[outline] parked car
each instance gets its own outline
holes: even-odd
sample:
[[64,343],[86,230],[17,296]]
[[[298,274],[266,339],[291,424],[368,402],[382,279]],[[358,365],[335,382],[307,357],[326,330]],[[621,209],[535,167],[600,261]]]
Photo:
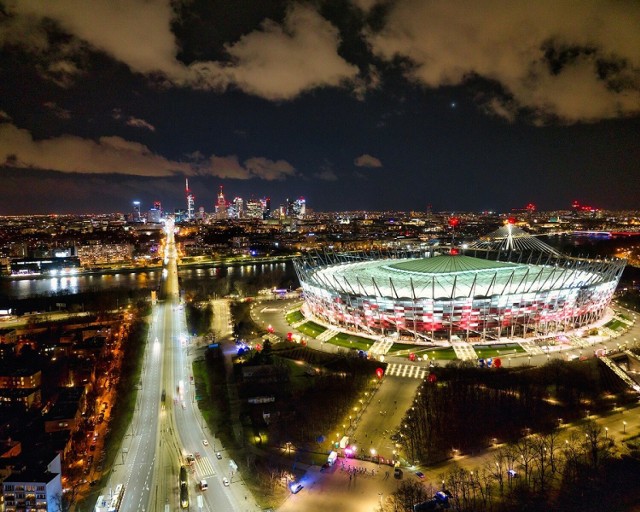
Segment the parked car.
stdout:
[[403,473],[401,469],[396,467],[394,470],[394,477],[397,479],[401,479],[403,475]]
[[303,485],[302,484],[298,482],[295,482],[290,485],[290,489],[292,494],[296,494],[301,490],[303,489]]
[[207,439],[204,439],[202,442],[204,446],[209,446],[209,443]]
[[216,458],[220,460],[221,458],[222,460],[222,456],[221,452],[216,452]]
[[229,482],[228,478],[224,477],[223,480],[223,485],[225,486],[229,486],[230,484],[230,480]]

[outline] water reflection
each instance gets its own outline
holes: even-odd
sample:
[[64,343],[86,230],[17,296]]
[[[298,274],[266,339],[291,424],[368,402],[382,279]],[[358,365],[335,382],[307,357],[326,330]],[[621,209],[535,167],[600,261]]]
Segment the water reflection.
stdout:
[[[291,262],[257,264],[234,267],[214,267],[186,268],[179,271],[182,288],[196,291],[203,295],[224,295],[232,293],[247,295],[255,294],[259,289],[275,287],[279,288],[298,287],[298,280]],[[139,289],[157,289],[160,285],[161,273],[155,270],[137,273],[97,274],[50,278],[32,279],[0,279],[0,296],[10,299],[23,299],[28,297],[68,293],[73,294],[88,292],[96,292],[120,289],[124,290]]]

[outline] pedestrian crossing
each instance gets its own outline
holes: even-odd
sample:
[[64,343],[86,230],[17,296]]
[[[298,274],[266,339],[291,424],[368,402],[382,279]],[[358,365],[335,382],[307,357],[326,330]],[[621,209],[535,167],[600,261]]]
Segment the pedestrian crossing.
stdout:
[[377,341],[371,346],[369,350],[370,354],[374,354],[383,355],[387,353],[393,345],[394,341],[387,339],[382,339]]
[[395,363],[391,363],[387,365],[386,376],[394,376],[408,378],[425,379],[429,372],[429,369],[425,367],[415,365]]
[[457,358],[461,360],[474,360],[479,358],[473,347],[469,344],[464,342],[460,342],[452,341],[451,343],[454,350]]
[[518,343],[528,354],[535,355],[543,354],[544,352],[535,342],[527,340],[522,340],[524,341],[518,341]]
[[208,457],[201,457],[195,462],[198,473],[201,477],[206,479],[208,477],[214,476],[216,473]]
[[319,341],[327,341],[335,336],[340,332],[338,331],[330,328],[318,335],[316,339]]
[[277,343],[281,340],[280,339],[276,334],[271,333],[269,334],[264,335],[264,339],[265,338],[269,340],[273,343]]

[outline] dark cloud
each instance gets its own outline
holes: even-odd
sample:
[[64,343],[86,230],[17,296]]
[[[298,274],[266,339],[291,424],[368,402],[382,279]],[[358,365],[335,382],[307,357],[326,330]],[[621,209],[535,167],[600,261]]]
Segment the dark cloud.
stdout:
[[367,38],[374,53],[385,59],[406,58],[413,64],[406,73],[409,78],[432,88],[462,84],[470,78],[477,76],[499,84],[505,93],[484,104],[496,113],[511,121],[519,109],[527,109],[537,113],[538,120],[557,119],[569,123],[581,121],[593,122],[597,120],[639,114],[640,107],[640,3],[590,0],[579,2],[558,2],[554,0],[541,0],[534,2],[514,2],[507,0],[491,0],[482,2],[399,0],[393,4],[382,30],[368,32]]
[[267,181],[280,180],[296,175],[295,170],[288,162],[281,160],[273,161],[263,157],[248,158],[241,166],[236,156],[221,157],[213,156],[208,160],[192,161],[173,161],[153,152],[145,145],[116,136],[103,136],[96,141],[75,136],[67,135],[36,141],[28,130],[21,129],[10,123],[1,123],[0,128],[0,165],[18,168],[44,169],[70,173],[107,174],[112,173],[154,177],[171,176],[176,174],[191,175],[210,175],[222,178],[243,179],[259,178]]
[[377,168],[382,167],[382,162],[377,158],[371,155],[367,154],[363,154],[358,157],[354,160],[354,165],[358,167]]

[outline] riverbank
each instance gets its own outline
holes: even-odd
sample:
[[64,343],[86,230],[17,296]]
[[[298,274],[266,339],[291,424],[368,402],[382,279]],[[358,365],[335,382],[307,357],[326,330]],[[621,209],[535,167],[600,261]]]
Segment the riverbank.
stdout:
[[[61,278],[69,278],[93,275],[111,275],[149,272],[162,270],[163,265],[160,264],[156,265],[151,265],[131,267],[81,269],[74,273],[60,274],[0,274],[0,279],[13,281]],[[238,257],[219,259],[208,259],[197,257],[198,259],[189,258],[190,261],[183,261],[178,264],[178,269],[189,268],[229,267],[275,263],[280,263],[290,261],[299,256],[299,254],[294,255],[267,257]]]

